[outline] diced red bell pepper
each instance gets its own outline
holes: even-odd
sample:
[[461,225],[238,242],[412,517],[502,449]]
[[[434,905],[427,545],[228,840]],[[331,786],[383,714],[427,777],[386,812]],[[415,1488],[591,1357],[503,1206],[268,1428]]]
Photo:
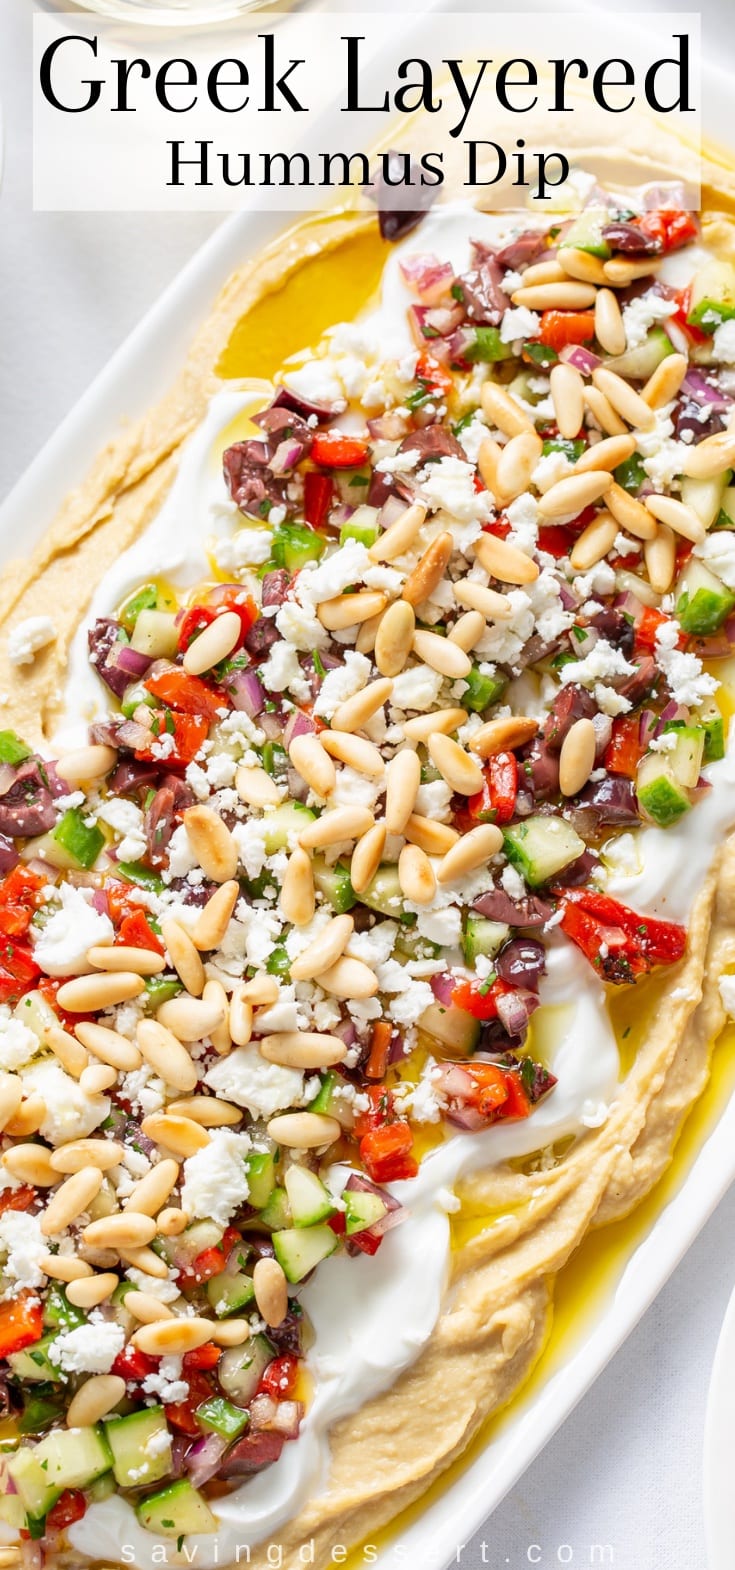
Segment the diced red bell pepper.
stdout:
[[489,987],[484,984],[480,985],[475,982],[464,980],[454,987],[451,996],[452,1005],[461,1009],[476,1019],[489,1022],[497,1017],[497,999],[515,989],[500,978],[496,978]]
[[233,611],[239,616],[241,623],[241,631],[237,648],[258,617],[258,608],[250,596],[244,596],[241,588],[234,586],[222,588],[218,587],[210,592],[216,596],[216,602],[191,606],[182,615],[178,629],[178,647],[180,652],[186,652],[194,638],[219,616],[229,611]]
[[147,690],[167,707],[184,714],[204,716],[210,724],[217,718],[217,711],[226,705],[226,697],[197,676],[193,676],[178,668],[171,668],[149,678],[144,683]]
[[710,341],[709,335],[701,328],[694,324],[689,322],[688,318],[691,306],[691,286],[689,285],[677,292],[676,297],[678,304],[678,309],[670,316],[669,321],[679,327],[694,344],[700,344]]
[[[188,1396],[182,1401],[177,1403],[167,1403],[165,1408],[166,1418],[171,1427],[190,1437],[201,1437],[201,1428],[195,1417],[197,1407],[210,1398],[213,1393],[213,1384],[206,1374],[195,1368],[183,1369],[183,1375],[189,1386]],[[221,1354],[221,1348],[216,1350]]]
[[31,1291],[23,1291],[12,1299],[0,1304],[0,1358],[6,1358],[39,1340],[43,1332],[43,1308],[37,1295]]
[[57,994],[63,980],[45,976],[41,976],[37,983],[37,989],[44,1000],[56,1013],[61,1024],[66,1028],[72,1031],[78,1022],[88,1022],[95,1019],[94,1013],[71,1013],[65,1010],[58,1004]]
[[330,476],[314,471],[308,471],[304,478],[304,519],[316,531],[320,530],[326,520],[333,498],[333,482]]
[[[505,539],[511,531],[511,523],[504,514],[500,514],[497,518],[483,525],[483,532],[492,533],[496,538]],[[484,484],[480,481],[480,489],[485,489]]]
[[531,1110],[531,1104],[518,1074],[512,1071],[506,1073],[505,1078],[507,1097],[502,1113],[503,1120],[518,1119],[529,1117]]
[[483,1116],[490,1118],[506,1105],[509,1095],[508,1082],[509,1076],[499,1066],[489,1063],[468,1064],[466,1070],[473,1083],[474,1093],[470,1102]]
[[46,1535],[60,1533],[66,1529],[75,1522],[83,1518],[87,1509],[87,1503],[84,1493],[79,1489],[65,1489],[48,1512],[45,1522]]
[[141,1351],[129,1341],[116,1357],[111,1369],[112,1373],[122,1378],[128,1383],[141,1383],[148,1375],[157,1371],[160,1360]]
[[299,1359],[290,1353],[275,1358],[267,1367],[259,1385],[259,1392],[269,1395],[275,1401],[294,1397],[299,1374]]
[[20,1212],[28,1210],[35,1201],[37,1192],[33,1186],[25,1185],[15,1190],[7,1189],[0,1196],[0,1215],[8,1211],[16,1211]]
[[469,818],[473,823],[492,822],[502,825],[511,821],[514,813],[518,790],[518,764],[515,754],[511,752],[499,752],[488,759],[484,769],[485,783],[482,791],[468,798],[467,807]]
[[17,1003],[39,978],[42,973],[34,958],[31,949],[10,939],[0,942],[0,1003]]
[[606,770],[610,773],[635,780],[638,765],[645,749],[640,741],[640,722],[638,716],[625,716],[617,716],[613,722],[611,739],[603,755],[603,763]]
[[658,241],[663,252],[670,252],[680,248],[696,239],[699,233],[699,227],[695,216],[687,211],[675,209],[657,209],[646,213],[638,219],[637,226],[648,238]]
[[207,720],[202,716],[176,713],[167,709],[165,723],[161,724],[159,736],[151,735],[150,743],[135,750],[135,757],[141,761],[161,761],[161,756],[157,756],[154,747],[168,736],[172,741],[172,749],[165,752],[165,761],[168,767],[183,767],[191,763],[208,735],[209,726]]
[[562,929],[578,946],[604,979],[615,984],[631,983],[657,967],[674,964],[682,958],[686,948],[687,930],[678,924],[640,915],[609,896],[590,889],[557,890],[561,900]]
[[577,533],[566,525],[544,525],[539,529],[538,542],[539,549],[551,555],[557,560],[569,555],[576,542]]
[[345,469],[354,468],[365,462],[371,448],[366,440],[350,436],[338,430],[317,433],[312,444],[310,455],[314,463],[328,468]]
[[667,623],[670,619],[666,614],[651,606],[645,606],[641,615],[635,626],[635,642],[637,648],[650,652],[654,651],[656,643],[656,635],[660,627]]
[[137,948],[149,949],[163,956],[164,952],[164,947],[158,936],[153,930],[141,909],[137,909],[132,913],[123,917],[117,933],[117,940],[120,944]]
[[439,393],[444,396],[452,390],[453,380],[451,373],[432,355],[425,351],[419,357],[416,367],[416,378],[426,385],[427,391]]
[[588,344],[594,337],[595,325],[593,311],[580,312],[560,310],[547,310],[542,313],[538,341],[557,351],[571,344]]
[[190,1290],[201,1283],[224,1271],[230,1252],[241,1243],[241,1235],[236,1228],[227,1227],[219,1243],[204,1249],[188,1264],[179,1271],[178,1282],[183,1290]]
[[360,1140],[360,1156],[371,1179],[376,1182],[394,1181],[414,1177],[418,1171],[418,1164],[410,1153],[413,1145],[413,1135],[409,1124],[403,1120],[398,1120],[365,1133]]
[[9,937],[23,936],[27,931],[35,911],[40,903],[39,892],[44,886],[44,879],[19,863],[3,880],[0,886],[0,934]]
[[200,1373],[212,1370],[218,1363],[222,1355],[222,1348],[215,1343],[210,1341],[184,1354],[183,1363],[184,1376],[188,1377],[192,1372]]
[[193,640],[198,634],[211,624],[215,617],[215,610],[212,606],[195,605],[187,609],[183,614],[178,626],[178,648],[180,652],[185,653]]

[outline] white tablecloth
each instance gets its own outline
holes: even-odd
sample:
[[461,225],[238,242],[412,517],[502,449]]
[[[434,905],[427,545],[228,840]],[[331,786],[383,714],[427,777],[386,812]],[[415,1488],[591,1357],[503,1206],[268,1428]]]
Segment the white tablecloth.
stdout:
[[[703,1570],[706,1563],[701,1504],[701,1451],[705,1398],[717,1335],[735,1273],[735,1194],[728,1196],[664,1292],[594,1388],[476,1539],[463,1548],[458,1562],[467,1569],[542,1566],[612,1564],[616,1570]],[[0,91],[5,123],[5,169],[0,201],[0,495],[4,494],[101,366],[184,261],[209,234],[217,220],[206,216],[32,215],[30,179],[30,0],[3,0],[0,9]],[[706,50],[723,64],[722,48],[735,60],[735,12],[726,1],[709,0]],[[598,1545],[609,1545],[613,1555],[601,1556]]]

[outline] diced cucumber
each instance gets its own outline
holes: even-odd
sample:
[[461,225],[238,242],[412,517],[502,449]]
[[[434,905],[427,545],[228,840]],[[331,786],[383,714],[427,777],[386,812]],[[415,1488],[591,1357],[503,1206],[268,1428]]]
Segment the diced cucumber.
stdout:
[[0,1521],[17,1532],[26,1527],[26,1511],[18,1494],[6,1494],[0,1498]]
[[283,747],[279,743],[268,739],[264,744],[260,752],[262,766],[275,781],[281,784],[285,784],[288,770],[288,755]]
[[403,914],[404,897],[401,888],[396,864],[381,864],[370,884],[360,895],[361,902],[381,914],[400,920]]
[[218,1246],[222,1239],[223,1228],[213,1221],[197,1221],[189,1226],[173,1241],[177,1262],[183,1265],[191,1264],[196,1257],[207,1249]]
[[332,1195],[316,1174],[304,1166],[293,1164],[286,1172],[284,1181],[294,1227],[309,1227],[325,1221],[335,1213],[335,1207]]
[[378,536],[379,530],[377,519],[378,515],[377,509],[366,505],[358,506],[349,519],[340,528],[340,545],[351,539],[357,540],[368,548],[374,544]]
[[681,786],[688,790],[696,787],[701,771],[705,745],[705,734],[703,728],[692,726],[677,726],[670,729],[666,727],[664,732],[676,736],[676,746],[665,754],[675,777]]
[[[735,487],[728,482],[722,495],[720,512],[717,518],[717,527],[735,528]],[[709,482],[698,482],[704,484]]]
[[419,1029],[431,1037],[443,1047],[449,1056],[471,1056],[477,1048],[480,1038],[481,1026],[479,1021],[465,1011],[450,1005],[446,1007],[438,1003],[434,1003],[427,1008],[418,1020]]
[[37,1394],[26,1397],[23,1410],[18,1420],[18,1430],[21,1435],[38,1436],[57,1423],[63,1416],[67,1401],[61,1388],[54,1394],[47,1394],[48,1386],[44,1383]]
[[505,924],[479,916],[467,915],[462,945],[467,965],[473,966],[478,956],[494,957],[510,936],[510,928]]
[[245,1159],[245,1166],[247,1174],[249,1203],[255,1208],[260,1210],[266,1205],[276,1185],[275,1169],[276,1159],[273,1152],[251,1152]]
[[[683,477],[681,484],[681,500],[696,513],[705,529],[709,530],[718,518],[728,494],[727,483],[730,470],[709,479],[698,479]],[[735,491],[733,495],[735,502]],[[735,504],[733,510],[735,515]]]
[[217,1521],[203,1497],[187,1480],[182,1478],[143,1500],[136,1506],[136,1514],[139,1522],[145,1529],[164,1537],[178,1538],[193,1534],[210,1534],[217,1531]]
[[7,1465],[9,1475],[17,1491],[17,1496],[29,1518],[43,1519],[58,1497],[61,1490],[58,1486],[51,1483],[37,1456],[38,1447],[23,1446],[9,1458]]
[[530,817],[504,831],[504,849],[509,861],[522,873],[527,883],[533,888],[541,886],[578,858],[585,851],[585,843],[568,822],[562,818],[538,815]]
[[33,1031],[40,1041],[46,1043],[48,1030],[58,1025],[58,1018],[49,1004],[40,992],[34,990],[25,994],[13,1010],[14,1017]]
[[133,1315],[125,1306],[125,1299],[130,1291],[135,1291],[134,1283],[129,1281],[122,1281],[114,1291],[109,1301],[111,1310],[113,1311],[116,1322],[122,1326],[127,1336],[138,1327]]
[[292,1219],[287,1195],[284,1187],[275,1187],[272,1192],[267,1202],[260,1212],[259,1219],[263,1225],[270,1229],[277,1230],[289,1227]]
[[654,327],[649,332],[644,342],[636,348],[624,351],[621,355],[606,358],[604,362],[605,368],[627,378],[644,381],[648,379],[663,360],[674,352],[674,346],[662,327]]
[[13,730],[0,730],[0,763],[16,765],[22,762],[31,755],[31,750],[21,738]]
[[293,1284],[300,1282],[321,1262],[334,1252],[338,1244],[337,1236],[328,1225],[318,1225],[310,1227],[296,1228],[273,1232],[273,1244],[276,1257],[281,1265],[288,1281]]
[[329,868],[321,857],[314,857],[312,864],[312,873],[315,886],[324,899],[328,901],[336,913],[345,913],[352,909],[357,899],[350,879],[349,868],[340,862]]
[[214,1396],[203,1403],[195,1411],[196,1419],[205,1430],[217,1433],[228,1441],[237,1438],[246,1427],[249,1421],[249,1413],[234,1405],[227,1398]]
[[676,778],[665,754],[653,754],[649,753],[641,761],[638,767],[636,783],[637,799],[642,810],[650,820],[661,827],[665,827],[675,822],[692,806],[686,791]]
[[416,928],[412,928],[402,923],[395,938],[395,952],[410,960],[426,960],[436,958],[441,954],[441,946],[432,942],[421,934]]
[[37,856],[41,855],[54,866],[62,870],[91,869],[105,844],[105,835],[96,824],[87,827],[84,821],[85,808],[73,807],[66,810],[55,828],[34,843]]
[[714,701],[709,700],[698,709],[698,719],[704,731],[705,738],[704,751],[704,762],[709,763],[721,760],[725,754],[725,725],[723,716]]
[[131,633],[139,616],[143,610],[158,609],[158,589],[154,581],[144,585],[125,600],[119,610],[117,618],[127,633]]
[[31,1346],[9,1356],[8,1361],[11,1371],[16,1378],[26,1383],[43,1382],[59,1382],[63,1377],[59,1368],[49,1357],[49,1349],[55,1339],[55,1333],[43,1337]]
[[559,248],[570,247],[588,252],[603,259],[608,259],[611,254],[610,246],[603,236],[603,230],[610,220],[607,210],[600,207],[590,207],[573,220],[566,232],[559,240]]
[[106,1420],[104,1425],[107,1442],[110,1448],[115,1479],[120,1487],[137,1487],[154,1483],[167,1474],[171,1466],[171,1438],[163,1407],[157,1406],[135,1411],[127,1416],[113,1417]]
[[677,586],[676,615],[684,631],[699,636],[706,636],[718,630],[735,606],[735,595],[703,562],[691,557],[680,575]]
[[111,1455],[102,1429],[96,1426],[87,1428],[53,1429],[32,1449],[21,1449],[8,1461],[8,1468],[29,1517],[42,1518],[60,1493],[67,1489],[84,1488],[111,1468]]
[[308,1105],[308,1110],[315,1113],[330,1115],[336,1115],[333,1110],[333,1100],[335,1092],[341,1083],[339,1077],[330,1070],[322,1074],[320,1088],[313,1100]]
[[712,259],[704,263],[695,273],[691,286],[689,311],[687,321],[708,333],[713,333],[722,322],[735,317],[735,268],[730,262]]
[[480,713],[500,699],[507,685],[507,677],[500,673],[493,675],[481,672],[478,665],[474,664],[464,679],[465,685],[461,700],[463,705],[472,712]]
[[327,545],[326,538],[312,529],[305,523],[301,523],[294,520],[287,520],[277,526],[273,535],[271,551],[271,559],[274,567],[287,569],[291,574],[297,572],[309,561],[318,561]]
[[367,1190],[357,1190],[345,1189],[342,1196],[345,1206],[345,1230],[348,1237],[367,1229],[379,1222],[387,1213],[387,1207],[379,1195]]
[[253,1279],[240,1270],[232,1271],[227,1270],[213,1277],[207,1282],[206,1290],[209,1303],[219,1319],[240,1311],[252,1304],[255,1296]]
[[77,1328],[86,1322],[86,1316],[84,1312],[68,1301],[65,1290],[59,1283],[55,1283],[50,1290],[44,1304],[44,1324],[57,1329],[69,1330]]
[[281,850],[288,848],[290,839],[303,831],[307,824],[315,819],[315,812],[298,802],[286,802],[265,815],[263,819],[263,842],[267,855],[272,855]]
[[473,339],[463,346],[461,353],[462,360],[471,364],[480,363],[495,363],[512,357],[512,345],[503,341],[498,326],[480,325],[472,329],[474,335]]
[[217,1376],[219,1384],[225,1392],[236,1404],[246,1406],[255,1394],[265,1371],[275,1355],[275,1348],[265,1335],[259,1334],[242,1345],[230,1348],[224,1352],[217,1365]]
[[176,624],[177,615],[154,609],[143,609],[139,615],[130,639],[131,648],[153,659],[173,659],[178,650],[178,628]]
[[644,468],[641,454],[634,452],[630,457],[617,466],[614,472],[615,479],[622,488],[633,494],[637,494],[648,477]]

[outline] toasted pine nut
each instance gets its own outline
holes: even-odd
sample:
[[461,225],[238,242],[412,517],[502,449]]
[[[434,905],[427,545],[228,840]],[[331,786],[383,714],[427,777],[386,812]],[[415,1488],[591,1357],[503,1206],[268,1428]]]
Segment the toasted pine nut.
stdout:
[[263,767],[240,765],[235,776],[235,786],[242,801],[251,806],[259,808],[278,805],[282,798],[283,792]]
[[45,1274],[53,1279],[69,1282],[92,1276],[92,1267],[74,1255],[48,1254],[41,1257],[38,1264]]
[[353,852],[350,865],[350,878],[355,893],[359,894],[368,888],[380,865],[385,845],[387,831],[385,822],[379,822],[358,839]]
[[288,1289],[285,1274],[277,1260],[266,1256],[256,1261],[253,1272],[255,1299],[259,1312],[268,1326],[275,1328],[282,1323],[288,1313]]
[[56,763],[56,771],[60,778],[72,786],[95,781],[102,778],[110,772],[116,764],[118,755],[116,749],[110,746],[99,744],[93,744],[64,754]]
[[[563,273],[576,280],[602,286],[605,282],[605,275],[601,259],[588,252],[575,247],[561,246],[558,252],[558,263]],[[524,284],[528,274],[524,273]]]
[[403,721],[404,736],[414,741],[425,743],[431,735],[437,732],[447,734],[458,729],[467,719],[467,710],[457,707],[433,711],[432,713],[418,715]]
[[229,610],[220,614],[192,640],[183,657],[183,669],[190,675],[200,675],[210,670],[233,651],[239,642],[242,631],[242,621],[236,612]]
[[157,1112],[148,1115],[141,1123],[142,1132],[158,1144],[164,1146],[176,1156],[188,1157],[209,1143],[209,1136],[205,1130],[191,1119],[162,1112]]
[[119,1276],[111,1272],[95,1274],[73,1282],[68,1286],[66,1295],[75,1306],[86,1309],[95,1307],[111,1295],[119,1284]]
[[210,1035],[212,1031],[223,1023],[221,1008],[218,1002],[194,998],[183,993],[161,1005],[155,1019],[182,1042],[198,1041]]
[[446,532],[437,536],[431,543],[407,578],[403,588],[402,598],[415,607],[430,598],[436,588],[443,578],[454,549],[454,541],[451,533]]
[[482,409],[488,422],[495,426],[507,436],[512,437],[522,432],[535,429],[532,420],[508,391],[497,383],[489,380],[483,383],[481,390]]
[[13,1570],[21,1565],[22,1556],[20,1548],[13,1546],[5,1546],[0,1549],[0,1570]]
[[194,996],[199,997],[203,990],[205,978],[203,965],[199,954],[190,937],[183,927],[174,918],[165,918],[161,924],[161,933],[173,965],[184,987]]
[[85,1068],[80,1077],[80,1086],[86,1095],[93,1096],[101,1094],[116,1082],[118,1075],[117,1069],[108,1064],[94,1063]]
[[557,518],[577,515],[594,502],[600,499],[610,488],[613,483],[612,475],[605,471],[593,471],[588,473],[574,474],[555,483],[539,500],[539,511],[544,518]]
[[603,393],[598,388],[586,384],[584,397],[586,405],[602,430],[610,436],[627,435],[629,430]]
[[12,1145],[2,1156],[2,1166],[13,1176],[36,1187],[50,1188],[58,1184],[59,1174],[51,1164],[51,1153],[44,1145],[33,1143]]
[[429,903],[435,894],[436,886],[435,873],[426,853],[417,844],[405,844],[400,853],[398,865],[398,874],[400,886],[405,898],[417,904]]
[[[61,1027],[55,1025],[45,1028],[44,1040],[64,1068],[75,1078],[79,1079],[89,1062],[88,1055],[75,1037]],[[2,1116],[0,1112],[0,1126],[2,1126]]]
[[360,1000],[375,996],[378,990],[378,980],[369,966],[359,959],[344,955],[328,969],[319,974],[318,983],[322,989],[340,999],[351,999]]
[[87,1167],[92,1167],[100,1171],[105,1171],[119,1163],[124,1154],[124,1146],[116,1140],[101,1138],[80,1138],[61,1146],[52,1153],[51,1164],[58,1173],[75,1173],[83,1171]]
[[57,999],[59,1006],[69,1012],[91,1012],[105,1009],[138,996],[144,989],[144,982],[140,975],[129,972],[107,972],[80,976],[64,983],[58,988]]
[[210,1339],[211,1322],[203,1317],[194,1316],[185,1319],[176,1317],[141,1326],[131,1337],[132,1342],[140,1351],[152,1356],[176,1355],[195,1349]]
[[383,562],[391,562],[403,555],[413,544],[422,526],[426,516],[426,509],[421,503],[413,503],[382,533],[368,551],[371,560],[376,563]]
[[551,397],[560,434],[567,439],[576,438],[583,423],[584,409],[584,383],[580,372],[572,365],[560,361],[551,368],[550,379]]
[[41,1096],[33,1094],[22,1101],[18,1110],[11,1119],[6,1122],[4,1132],[14,1137],[26,1138],[35,1133],[39,1130],[47,1115],[47,1104]]
[[656,608],[660,605],[661,594],[656,592],[650,583],[633,572],[623,568],[617,568],[616,579],[620,592],[629,592],[633,594],[645,605]]
[[[233,1126],[241,1121],[243,1115],[242,1108],[213,1095],[200,1094],[168,1103],[167,1109],[171,1114],[188,1117],[205,1128]],[[155,1170],[160,1170],[160,1162]]]
[[406,600],[397,600],[388,607],[381,618],[375,641],[375,664],[384,677],[396,677],[403,669],[411,650],[415,628],[415,614],[412,606]]
[[533,264],[524,270],[523,275],[524,285],[528,286],[543,283],[549,283],[564,282],[568,275],[561,266],[557,258],[553,258],[549,260],[542,260]]
[[125,1380],[120,1375],[106,1374],[99,1374],[87,1378],[70,1403],[66,1416],[66,1421],[69,1428],[94,1426],[98,1421],[109,1414],[122,1400],[126,1392]]
[[705,479],[712,478],[735,465],[735,432],[726,430],[706,438],[695,446],[688,447],[684,454],[682,466],[684,474],[689,477]]
[[[501,504],[503,498],[498,475],[498,466],[502,450],[499,444],[491,437],[483,439],[478,450],[477,465],[481,477],[497,504]],[[528,431],[533,427],[519,427],[519,432]]]
[[287,1067],[310,1069],[326,1068],[343,1061],[347,1050],[345,1043],[337,1036],[315,1032],[292,1031],[275,1033],[263,1037],[258,1045],[262,1055],[267,1061]]
[[596,734],[591,719],[582,718],[573,723],[563,741],[560,753],[560,788],[563,795],[569,797],[578,793],[586,783],[594,767],[596,747]]
[[177,1183],[179,1176],[179,1164],[170,1157],[159,1161],[135,1184],[131,1192],[123,1202],[123,1210],[129,1209],[143,1215],[156,1216],[162,1208]]
[[654,539],[644,542],[644,559],[650,583],[656,593],[663,594],[668,593],[674,581],[676,566],[676,540],[673,530],[665,524],[661,524]]
[[525,306],[530,309],[540,311],[561,309],[581,311],[594,306],[597,288],[592,284],[574,281],[561,283],[522,287],[514,292],[511,298],[514,306]]
[[429,755],[442,776],[453,791],[466,796],[477,794],[483,789],[484,778],[482,770],[458,742],[449,737],[438,734],[430,738],[428,746]]
[[186,1229],[189,1219],[187,1215],[183,1210],[176,1207],[171,1207],[162,1211],[158,1217],[158,1229],[161,1236],[176,1236]]
[[667,356],[657,367],[641,391],[641,397],[654,410],[660,408],[674,398],[678,392],[687,373],[688,363],[686,355],[675,353]]
[[86,959],[88,964],[106,973],[121,972],[130,972],[142,976],[158,974],[165,968],[165,959],[152,949],[113,944],[93,946],[87,952]]
[[654,258],[647,258],[637,261],[622,256],[618,256],[604,262],[604,268],[605,277],[613,286],[623,288],[637,279],[655,274],[658,270],[660,263]]
[[327,754],[369,778],[381,779],[385,771],[385,764],[379,749],[367,739],[347,732],[325,730],[320,737],[322,747]]
[[377,633],[382,616],[378,615],[367,619],[359,625],[355,638],[355,651],[370,655],[374,650]]
[[441,885],[449,882],[484,864],[499,851],[503,843],[502,832],[495,824],[481,824],[459,838],[455,844],[445,855],[437,872],[437,880]]
[[152,1293],[135,1290],[125,1294],[125,1307],[140,1323],[150,1324],[174,1317],[172,1308]]
[[538,564],[518,548],[489,533],[483,533],[474,541],[473,546],[476,558],[489,575],[501,581],[516,585],[534,582],[539,574]]
[[604,470],[611,471],[633,454],[636,447],[635,436],[625,435],[606,437],[587,448],[573,466],[573,474],[585,473],[594,470]]
[[637,429],[646,430],[652,429],[656,423],[654,413],[637,392],[620,376],[604,367],[596,367],[592,374],[593,383],[598,390],[602,392],[617,413],[630,425]]
[[397,752],[387,767],[386,795],[385,800],[385,826],[387,834],[396,835],[402,834],[405,825],[414,808],[421,780],[421,765],[417,754],[408,747]]
[[471,669],[472,663],[467,654],[455,644],[438,634],[423,630],[418,630],[414,633],[413,649],[419,659],[439,673],[453,680],[466,677]]
[[512,606],[507,596],[489,588],[469,578],[462,578],[453,584],[455,597],[460,605],[480,612],[489,621],[508,620],[512,615]]
[[217,888],[203,909],[189,936],[194,947],[201,952],[211,951],[219,947],[225,936],[240,894],[240,888],[236,880],[228,880]]
[[639,501],[614,481],[606,495],[606,506],[622,527],[635,537],[644,540],[654,538],[656,531],[656,523],[650,511]]
[[208,878],[217,883],[224,883],[234,878],[237,870],[238,856],[236,844],[227,826],[213,809],[202,805],[198,805],[185,810],[183,820],[190,843],[200,865]]
[[304,1149],[318,1148],[332,1144],[342,1133],[341,1126],[336,1119],[320,1114],[305,1112],[298,1112],[278,1115],[270,1120],[267,1126],[268,1135],[278,1144],[290,1148]]
[[467,653],[471,652],[484,635],[487,629],[487,625],[480,611],[474,610],[469,610],[459,617],[452,627],[448,634],[448,638]]
[[280,989],[277,978],[261,971],[248,981],[242,984],[241,991],[244,998],[254,1007],[270,1006],[278,1000]]
[[330,631],[344,630],[361,623],[381,613],[387,605],[387,597],[378,591],[362,590],[352,594],[342,594],[324,601],[318,606],[317,615],[323,626]]
[[217,978],[213,977],[206,982],[202,996],[203,1001],[221,1014],[221,1023],[213,1027],[209,1034],[214,1050],[220,1055],[226,1055],[231,1050],[232,1042],[229,1030],[228,1018],[229,1010],[229,999],[222,984]]
[[480,758],[485,759],[501,751],[512,750],[521,747],[534,738],[538,730],[538,722],[533,718],[521,716],[511,716],[487,721],[472,737],[469,742],[470,750]]
[[656,494],[645,497],[645,506],[655,519],[666,524],[678,534],[695,544],[701,543],[706,535],[706,531],[700,519],[692,508],[676,498]]
[[135,1045],[125,1037],[112,1029],[90,1021],[80,1021],[75,1028],[77,1037],[85,1048],[104,1063],[116,1070],[128,1072],[140,1067],[142,1061],[140,1053]]
[[161,1280],[168,1279],[168,1263],[146,1245],[138,1247],[120,1247],[117,1251],[121,1260],[148,1275]]
[[238,987],[234,989],[230,999],[228,1022],[229,1033],[234,1043],[239,1046],[247,1045],[252,1037],[253,1023],[253,1007],[251,1003],[243,994],[243,989]]
[[570,562],[575,572],[582,572],[587,570],[605,557],[616,539],[619,529],[618,521],[606,510],[601,510],[591,521],[577,538],[570,554]]
[[393,681],[385,677],[371,682],[359,692],[339,705],[332,716],[331,723],[332,730],[351,733],[364,728],[371,718],[390,698],[393,686]]
[[0,1129],[4,1128],[6,1124],[16,1116],[21,1105],[23,1092],[23,1083],[19,1077],[5,1072],[0,1078]]
[[348,914],[338,914],[331,918],[318,934],[298,956],[291,962],[290,973],[293,980],[311,980],[335,962],[344,951],[354,930],[354,918]]
[[288,921],[297,926],[306,925],[312,918],[315,908],[315,895],[310,855],[301,846],[297,846],[292,852],[284,875],[279,898],[281,911]]
[[618,356],[626,350],[626,335],[621,310],[615,293],[609,288],[604,287],[599,289],[595,302],[595,335],[606,354]]
[[510,438],[500,453],[496,465],[497,496],[504,501],[513,499],[528,489],[533,471],[542,453],[542,440],[534,430],[525,430]]
[[198,1078],[198,1070],[186,1049],[174,1035],[156,1019],[144,1019],[139,1021],[136,1030],[137,1043],[144,1059],[165,1082],[180,1091],[189,1092],[195,1088]]
[[154,1218],[132,1211],[113,1213],[88,1224],[83,1231],[84,1243],[105,1248],[134,1248],[148,1244],[156,1234],[156,1224]]
[[323,848],[345,841],[357,839],[371,827],[374,821],[373,814],[366,808],[358,806],[345,806],[330,809],[304,828],[299,835],[299,844],[306,849]]
[[211,1327],[211,1339],[219,1346],[226,1347],[241,1345],[251,1338],[252,1332],[249,1322],[243,1319],[234,1317],[220,1322],[215,1322]]
[[415,845],[428,855],[435,856],[443,856],[448,852],[460,837],[456,830],[447,825],[414,813],[409,818],[403,832],[406,840]]
[[303,734],[293,737],[289,749],[289,755],[292,765],[316,794],[324,798],[333,792],[336,782],[336,771],[333,763],[326,753],[317,734]]

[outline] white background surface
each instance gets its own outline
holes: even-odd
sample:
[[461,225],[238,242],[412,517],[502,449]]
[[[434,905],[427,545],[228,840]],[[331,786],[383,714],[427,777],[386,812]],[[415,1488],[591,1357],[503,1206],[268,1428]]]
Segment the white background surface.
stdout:
[[[611,1564],[618,1570],[706,1570],[701,1497],[701,1450],[706,1392],[718,1332],[735,1274],[735,1194],[728,1196],[660,1298],[600,1380],[478,1537],[462,1548],[459,1562],[468,1570],[506,1567]],[[216,225],[212,216],[32,215],[30,188],[30,0],[0,0],[0,92],[5,124],[5,168],[0,203],[0,495],[4,494],[94,375],[184,261]],[[703,9],[705,56],[735,69],[735,7],[712,0]],[[611,1545],[612,1557],[595,1555],[595,1545]],[[581,21],[580,52],[588,21]]]

